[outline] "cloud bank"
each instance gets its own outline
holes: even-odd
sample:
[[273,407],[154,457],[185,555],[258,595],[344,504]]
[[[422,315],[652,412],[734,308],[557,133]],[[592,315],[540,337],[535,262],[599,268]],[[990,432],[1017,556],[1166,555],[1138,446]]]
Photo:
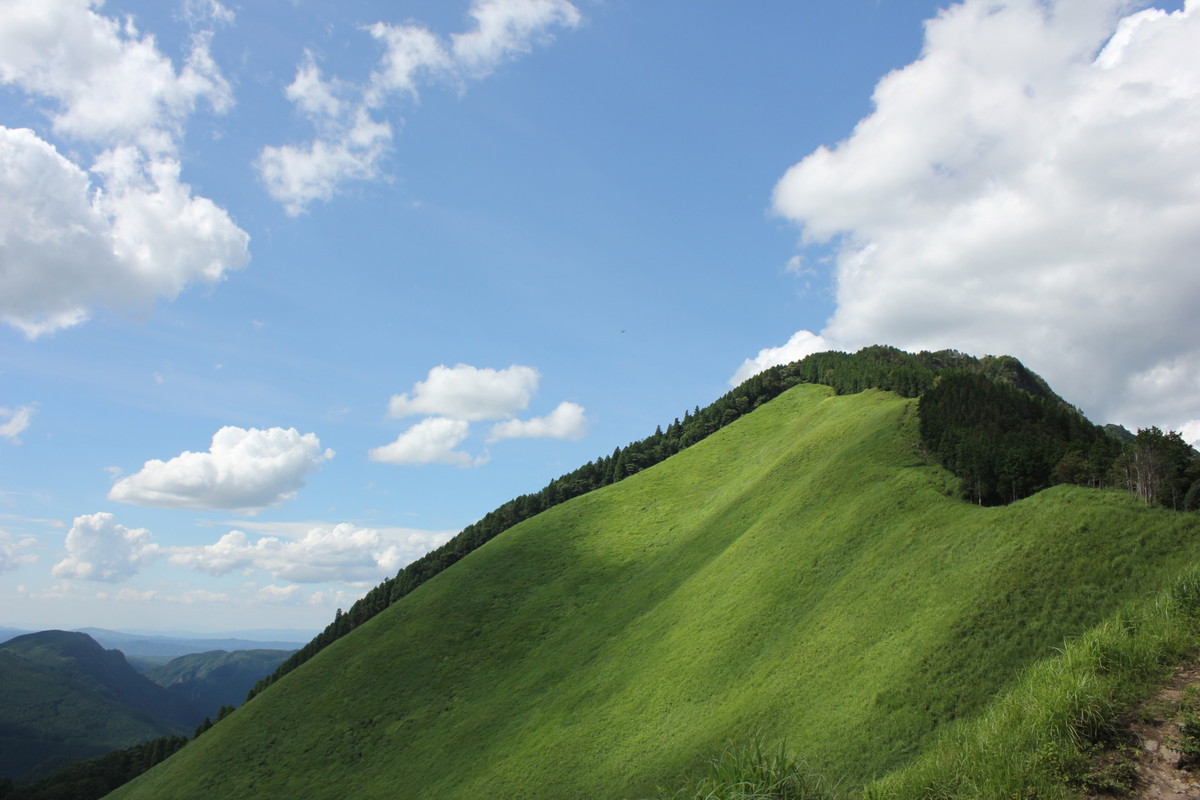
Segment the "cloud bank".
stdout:
[[157,299],[173,300],[188,284],[217,282],[248,262],[248,235],[233,222],[228,213],[181,181],[177,147],[187,120],[202,101],[217,114],[232,106],[232,92],[208,52],[211,30],[195,33],[186,62],[179,71],[157,48],[154,37],[140,34],[129,17],[123,23],[96,13],[96,0],[8,0],[0,33],[0,83],[24,93],[44,113],[54,133],[64,141],[100,150],[86,170],[32,129],[0,127],[0,264],[0,320],[34,338],[87,321],[95,307],[146,309]]
[[214,434],[208,452],[185,452],[167,461],[149,460],[138,473],[117,480],[108,494],[109,499],[130,504],[171,508],[240,510],[252,512],[291,499],[304,484],[306,477],[335,455],[331,449],[323,450],[315,433],[300,434],[295,428],[245,429],[226,425]]
[[267,192],[293,216],[303,213],[312,202],[330,200],[346,181],[376,179],[381,173],[380,161],[390,148],[393,132],[390,124],[376,117],[395,97],[415,98],[420,83],[464,84],[487,76],[504,62],[552,39],[554,29],[578,27],[583,17],[568,0],[474,0],[468,12],[474,27],[445,39],[420,26],[377,23],[365,29],[385,50],[365,83],[357,85],[323,77],[310,51],[306,52],[292,83],[285,88],[285,95],[315,128],[316,136],[306,143],[263,147],[256,166]]
[[[165,556],[171,565],[219,576],[231,573],[267,573],[272,579],[297,583],[372,583],[392,575],[415,559],[450,540],[457,531],[428,531],[400,528],[365,528],[349,523],[332,524],[265,523],[261,525],[248,524],[265,530],[279,530],[281,535],[256,535],[233,529],[212,544],[195,546],[159,546],[147,529],[131,529],[119,524],[111,512],[77,516],[65,540],[66,556],[52,568],[56,578],[116,583],[131,578],[152,562]],[[31,537],[16,538],[0,530],[0,573],[36,560],[37,540]],[[291,602],[297,599],[299,590],[296,586],[266,586],[257,591],[254,599],[272,602]],[[193,589],[177,599],[182,602],[220,602],[230,599],[225,594]],[[162,599],[155,590],[139,591],[123,589],[120,596],[129,600]],[[292,530],[303,527],[298,535]]]
[[[377,581],[393,574],[409,562],[449,540],[453,532],[444,533],[366,528],[347,523],[329,527],[312,527],[303,536],[292,540],[264,535],[254,540],[243,531],[231,530],[212,545],[171,548],[170,563],[220,576],[235,571],[267,572],[275,579],[300,583]],[[296,591],[290,587],[274,587],[274,600],[287,599],[287,593]]]
[[[873,94],[874,110],[839,144],[814,151],[786,172],[774,191],[774,210],[802,227],[804,244],[834,248],[838,307],[819,336],[842,350],[880,342],[913,350],[952,347],[980,354],[1012,353],[1046,376],[1058,391],[1096,419],[1132,425],[1178,425],[1200,416],[1200,270],[1195,270],[1195,253],[1200,252],[1200,85],[1200,11],[1194,2],[1174,14],[1151,8],[1123,16],[1124,0],[970,0],[950,7],[928,22],[921,58],[881,79]],[[755,366],[769,366],[771,352],[762,352]]]

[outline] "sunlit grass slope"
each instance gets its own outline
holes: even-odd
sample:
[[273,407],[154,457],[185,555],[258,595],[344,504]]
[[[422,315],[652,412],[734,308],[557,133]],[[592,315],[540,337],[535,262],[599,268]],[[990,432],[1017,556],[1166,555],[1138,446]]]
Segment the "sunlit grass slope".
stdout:
[[293,672],[165,763],[114,795],[121,798],[306,797],[451,798],[612,798],[644,796],[697,772],[702,760],[727,743],[754,736],[785,741],[812,765],[854,787],[910,762],[947,722],[972,718],[1018,681],[1021,671],[1136,598],[1157,592],[1200,555],[1197,517],[1143,509],[1123,494],[1059,487],[1005,508],[979,508],[945,496],[952,479],[917,454],[913,402],[879,391],[834,398],[826,387],[802,385],[654,468],[554,508],[504,533]]

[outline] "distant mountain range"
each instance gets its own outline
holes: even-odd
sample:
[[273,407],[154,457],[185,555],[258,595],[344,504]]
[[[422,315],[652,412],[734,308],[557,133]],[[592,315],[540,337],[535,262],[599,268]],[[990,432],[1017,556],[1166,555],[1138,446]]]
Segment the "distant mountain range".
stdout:
[[[208,653],[188,653],[139,673],[119,649],[106,649],[95,637],[83,632],[45,631],[17,635],[0,644],[0,777],[22,782],[44,777],[69,764],[159,737],[189,734],[206,718],[215,717],[222,706],[240,704],[251,686],[284,660],[292,649],[210,650],[214,643],[244,642],[240,640],[196,640],[211,647]],[[120,639],[121,633],[105,639],[122,641],[143,652],[156,647],[158,652],[187,647],[183,640],[134,638]]]
[[[153,633],[149,632],[123,631],[87,627],[74,630],[88,635],[106,648],[120,650],[127,658],[142,657],[154,659],[171,658],[196,653],[218,650],[295,650],[307,643],[316,632],[311,631],[280,629],[267,629],[209,634],[199,634],[188,632]],[[0,626],[0,643],[25,634],[36,632],[28,629]]]

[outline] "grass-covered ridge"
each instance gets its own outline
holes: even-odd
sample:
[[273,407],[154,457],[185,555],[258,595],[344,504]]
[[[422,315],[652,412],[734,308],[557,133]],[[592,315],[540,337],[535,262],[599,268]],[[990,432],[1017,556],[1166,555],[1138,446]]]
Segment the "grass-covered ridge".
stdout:
[[[813,354],[793,363],[776,366],[757,374],[702,409],[698,407],[650,435],[556,478],[541,490],[508,501],[456,534],[450,541],[415,560],[372,589],[252,689],[249,698],[510,527],[566,501],[620,481],[691,446],[802,382],[825,385],[844,395],[880,388],[907,397],[921,397],[919,430],[924,448],[959,477],[959,493],[989,506],[1014,501],[1060,481],[1104,486],[1120,445],[1058,397],[1042,379],[1010,356],[976,358],[953,350],[911,353],[878,344],[852,354],[834,351]],[[1190,478],[1196,482],[1193,507],[1200,507],[1200,463]],[[1065,456],[1070,468],[1060,469]]]
[[942,468],[928,464],[918,448],[915,402],[880,390],[838,397],[825,387],[802,384],[655,467],[552,508],[507,530],[321,652],[166,762],[112,796],[120,798],[206,797],[611,798],[649,796],[703,771],[703,758],[742,738],[785,741],[813,767],[851,791],[925,756],[947,725],[968,725],[1057,647],[1115,615],[1126,603],[1158,593],[1200,555],[1200,518],[1144,507],[1125,493],[1060,486],[1005,507],[977,507],[952,497],[957,482]]

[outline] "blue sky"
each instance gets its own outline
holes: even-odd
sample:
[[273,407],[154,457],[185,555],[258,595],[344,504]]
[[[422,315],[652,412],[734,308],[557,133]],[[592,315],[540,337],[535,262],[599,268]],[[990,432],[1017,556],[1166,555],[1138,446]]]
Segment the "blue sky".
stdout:
[[1175,428],[1200,441],[1200,269],[1200,65],[1200,10],[1180,5],[1083,0],[941,3],[858,0],[826,4],[501,0],[384,3],[0,0],[0,573],[0,624],[178,629],[318,628],[365,590],[496,506],[708,402],[757,369],[818,350],[878,343],[1017,355],[1096,421]]

